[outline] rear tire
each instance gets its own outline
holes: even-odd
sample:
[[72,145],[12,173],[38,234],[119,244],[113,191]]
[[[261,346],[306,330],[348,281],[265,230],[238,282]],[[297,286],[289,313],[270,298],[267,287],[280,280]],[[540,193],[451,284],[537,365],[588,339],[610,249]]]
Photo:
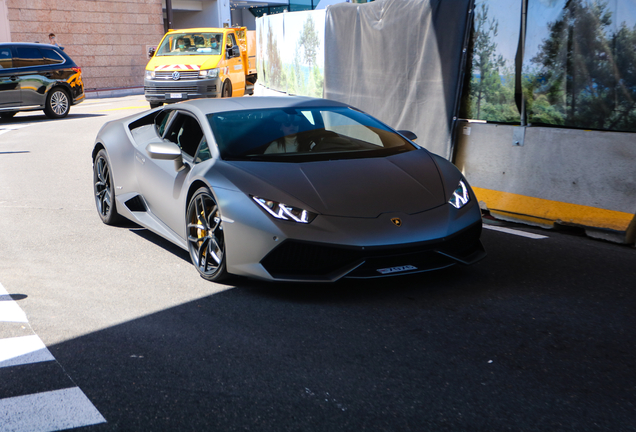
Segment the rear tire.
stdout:
[[111,225],[116,225],[123,220],[123,217],[117,213],[114,189],[110,164],[108,158],[106,151],[103,149],[98,152],[93,164],[93,179],[95,200],[98,213],[104,224]]
[[47,94],[44,112],[46,116],[52,119],[57,119],[66,117],[69,112],[71,104],[67,92],[61,88],[54,88]]

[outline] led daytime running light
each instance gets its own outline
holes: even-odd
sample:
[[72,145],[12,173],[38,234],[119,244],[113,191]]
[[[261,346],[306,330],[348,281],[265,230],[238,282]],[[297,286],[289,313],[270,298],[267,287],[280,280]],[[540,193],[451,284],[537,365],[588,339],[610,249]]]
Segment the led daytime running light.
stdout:
[[290,206],[274,201],[252,196],[252,199],[272,216],[277,219],[292,221],[299,223],[310,223],[316,215],[306,210]]
[[454,191],[452,196],[449,201],[450,204],[456,208],[459,209],[469,202],[470,198],[466,184],[460,180],[458,187]]

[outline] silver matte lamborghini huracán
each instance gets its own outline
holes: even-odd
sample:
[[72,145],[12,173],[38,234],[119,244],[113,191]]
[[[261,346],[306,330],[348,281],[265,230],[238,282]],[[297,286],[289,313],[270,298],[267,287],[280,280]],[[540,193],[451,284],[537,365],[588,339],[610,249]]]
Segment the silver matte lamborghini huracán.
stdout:
[[98,134],[92,154],[95,202],[103,223],[115,225],[124,217],[189,251],[193,264],[203,278],[216,282],[231,274],[264,280],[329,282],[345,278],[370,278],[415,273],[444,268],[458,263],[471,265],[486,256],[480,240],[482,226],[481,213],[472,189],[453,164],[413,143],[414,133],[395,130],[352,106],[328,100],[299,97],[253,97],[224,99],[203,99],[168,105],[105,124]]

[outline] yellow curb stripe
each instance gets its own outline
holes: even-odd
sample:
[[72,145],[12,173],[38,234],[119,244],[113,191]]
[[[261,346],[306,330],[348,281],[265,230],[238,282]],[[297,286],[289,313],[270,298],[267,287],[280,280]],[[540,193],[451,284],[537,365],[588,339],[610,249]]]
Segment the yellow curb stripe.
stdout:
[[634,218],[635,214],[555,201],[476,187],[472,187],[479,201],[484,201],[489,210],[505,212],[510,216],[523,220],[538,222],[535,218],[542,220],[544,224],[551,222],[556,222],[621,231],[626,231],[630,223]]

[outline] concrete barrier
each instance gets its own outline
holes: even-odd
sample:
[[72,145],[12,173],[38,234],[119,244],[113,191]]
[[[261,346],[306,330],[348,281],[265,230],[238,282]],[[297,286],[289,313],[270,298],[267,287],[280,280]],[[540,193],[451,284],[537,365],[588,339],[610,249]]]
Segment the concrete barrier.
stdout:
[[589,236],[624,243],[634,243],[636,234],[636,145],[634,134],[539,127],[525,127],[462,121],[458,123],[455,163],[473,187],[481,205],[497,218],[547,227],[557,224],[583,227]]

